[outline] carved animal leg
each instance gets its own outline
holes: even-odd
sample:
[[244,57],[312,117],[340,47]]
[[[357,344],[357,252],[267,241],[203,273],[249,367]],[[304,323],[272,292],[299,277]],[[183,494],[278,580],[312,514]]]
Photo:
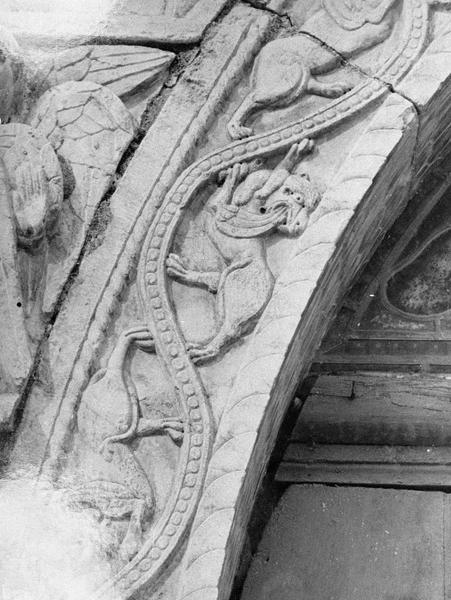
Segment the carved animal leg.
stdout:
[[240,330],[238,327],[230,328],[229,323],[224,323],[213,339],[206,345],[196,344],[192,343],[187,345],[188,353],[193,362],[197,364],[210,360],[216,357],[224,346],[230,342],[240,337]]
[[249,137],[253,132],[252,128],[243,126],[243,123],[256,108],[257,104],[254,93],[252,92],[246,96],[243,101],[234,114],[232,118],[227,125],[230,137],[233,139],[239,139]]
[[134,506],[131,514],[128,528],[119,550],[120,557],[125,561],[130,561],[138,551],[142,544],[144,522],[151,516],[151,510],[146,500],[138,499],[134,501]]
[[170,253],[166,261],[166,265],[168,274],[178,280],[189,285],[193,285],[205,288],[212,293],[216,293],[219,284],[220,276],[220,272],[209,272],[197,271],[189,269],[181,258],[176,254]]
[[333,83],[328,83],[320,82],[315,79],[311,77],[308,83],[307,90],[309,93],[328,98],[337,98],[343,95],[349,91],[354,87],[353,84],[347,81],[341,81]]
[[150,349],[154,347],[153,339],[152,335],[146,326],[143,325],[137,326],[124,331],[119,336],[118,341],[109,359],[107,369],[117,371],[122,373],[122,369],[129,346],[133,343],[137,343],[141,346],[148,346]]
[[156,419],[139,418],[136,435],[139,437],[145,437],[161,433],[167,433],[172,440],[176,443],[180,443],[183,439],[184,425],[182,420],[176,418]]
[[270,297],[274,283],[273,276],[263,258],[255,258],[253,259],[246,259],[227,268],[224,272],[218,292],[218,312],[221,325],[217,333],[210,342],[205,345],[199,344],[190,344],[187,348],[190,356],[194,363],[199,363],[216,357],[224,346],[236,340],[251,327],[266,305]]

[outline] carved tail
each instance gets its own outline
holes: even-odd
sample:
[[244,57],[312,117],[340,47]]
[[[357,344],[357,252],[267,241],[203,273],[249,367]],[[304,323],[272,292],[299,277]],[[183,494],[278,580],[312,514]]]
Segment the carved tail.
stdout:
[[[121,380],[123,388],[127,396],[130,408],[130,412],[131,416],[127,430],[119,434],[109,436],[105,438],[102,444],[101,451],[109,444],[113,443],[124,442],[132,439],[135,435],[137,430],[139,418],[139,402],[136,389],[132,381],[127,384],[124,371],[124,365],[127,353],[130,345],[133,340],[133,335],[140,331],[140,329],[133,328],[122,334],[121,340],[117,348],[115,348],[108,362],[106,377],[110,373],[114,373],[117,378]],[[143,331],[147,331],[144,327]]]
[[168,563],[178,550],[191,526],[190,540],[184,557],[185,571],[179,598],[198,597],[201,592],[194,586],[200,579],[194,557],[198,524],[194,519],[204,486],[209,484],[207,471],[214,431],[209,402],[197,373],[186,352],[184,339],[179,329],[167,289],[165,263],[174,236],[182,217],[181,212],[205,183],[237,162],[247,161],[281,152],[304,139],[316,137],[346,120],[389,93],[386,82],[395,83],[403,77],[423,49],[428,29],[428,6],[426,0],[404,0],[403,18],[406,30],[399,47],[373,79],[367,81],[313,114],[289,125],[230,144],[197,161],[183,172],[168,193],[151,226],[142,253],[139,271],[140,293],[150,329],[154,333],[156,348],[180,393],[180,411],[188,422],[172,491],[164,512],[155,527],[153,534],[137,555],[99,595],[103,598],[109,597],[113,585],[127,598],[145,587],[148,594],[157,583]]

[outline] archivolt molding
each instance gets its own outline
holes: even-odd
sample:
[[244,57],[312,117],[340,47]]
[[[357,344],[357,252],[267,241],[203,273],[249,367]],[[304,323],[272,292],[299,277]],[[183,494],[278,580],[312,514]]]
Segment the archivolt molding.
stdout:
[[[298,374],[305,373],[335,305],[365,257],[356,253],[357,247],[366,245],[370,249],[379,229],[385,229],[384,214],[391,202],[397,202],[395,212],[399,212],[407,199],[407,190],[396,189],[397,194],[390,193],[390,188],[401,177],[406,185],[411,175],[410,160],[403,164],[402,170],[390,173],[387,163],[396,156],[401,161],[403,155],[411,159],[416,135],[416,121],[413,109],[403,100],[389,98],[376,115],[343,166],[336,183],[328,192],[333,208],[322,214],[299,240],[298,245],[276,283],[273,295],[256,330],[223,412],[208,469],[203,497],[198,508],[187,551],[183,598],[226,598],[238,557],[232,550],[241,543],[240,535],[246,512],[251,506],[248,496],[250,490],[255,491],[262,472],[260,467],[273,443],[286,407],[287,393],[294,392]],[[365,169],[360,166],[355,170],[361,149],[370,147],[375,140],[378,147],[378,158],[383,145],[385,157],[383,166],[376,161]],[[352,220],[361,217],[358,205],[373,201],[374,212],[367,215],[365,223],[352,226]],[[385,172],[383,191],[373,182]],[[332,199],[345,199],[346,207],[340,209]],[[361,184],[356,194],[354,171]]]
[[[281,38],[269,43],[257,57],[244,102],[229,105],[229,141],[183,168],[204,133],[213,128],[218,105],[227,101],[236,83],[257,52],[270,25],[268,14],[249,18],[223,73],[213,81],[205,102],[192,117],[163,164],[128,230],[110,275],[105,279],[82,337],[59,379],[43,472],[57,479],[63,472],[66,479],[75,473],[68,447],[80,465],[94,457],[99,473],[90,473],[74,502],[97,507],[96,495],[105,494],[120,500],[114,518],[127,520],[118,551],[117,575],[99,591],[97,598],[107,598],[115,587],[125,600],[142,591],[150,594],[177,568],[177,598],[189,600],[227,599],[233,580],[248,514],[285,410],[298,379],[305,372],[346,287],[405,204],[417,181],[413,169],[415,149],[427,124],[427,113],[420,121],[413,105],[388,87],[398,85],[421,56],[429,40],[431,4],[425,0],[407,0],[384,3],[372,14],[342,14],[347,29],[361,31],[361,49],[382,43],[390,33],[396,8],[403,22],[401,41],[377,74],[352,87],[316,81],[317,72],[338,66],[324,55],[321,63],[304,64],[293,48],[303,48],[305,37]],[[325,191],[308,170],[315,144],[321,155],[335,135],[341,135],[360,118],[360,125],[349,152],[333,177],[331,171]],[[310,114],[254,135],[248,121],[253,112],[289,105],[310,94],[331,98]],[[296,95],[291,80],[279,98],[261,86],[261,71],[271,67],[272,48],[285,47],[288,67],[301,69]],[[159,467],[149,471],[151,437],[165,432],[167,454],[173,457],[169,474]],[[191,339],[197,319],[186,316],[187,305],[199,311],[199,328],[211,305],[213,316],[208,340]],[[215,396],[211,388],[227,364],[234,369],[226,381],[227,394]],[[148,361],[147,393],[144,403],[136,374],[140,360]],[[325,1],[316,19],[335,19],[339,4]],[[166,403],[155,396],[153,387],[166,390]],[[112,503],[101,509],[109,516]],[[434,105],[434,95],[424,101]],[[137,285],[132,281],[137,268]]]

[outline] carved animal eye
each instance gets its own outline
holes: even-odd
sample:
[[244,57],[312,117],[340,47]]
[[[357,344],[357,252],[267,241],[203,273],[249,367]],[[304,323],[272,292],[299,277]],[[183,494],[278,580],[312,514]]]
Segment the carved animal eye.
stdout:
[[260,207],[259,211],[261,214],[265,214],[267,209],[264,207]]
[[292,191],[289,187],[285,187],[283,190],[284,193],[292,193]]

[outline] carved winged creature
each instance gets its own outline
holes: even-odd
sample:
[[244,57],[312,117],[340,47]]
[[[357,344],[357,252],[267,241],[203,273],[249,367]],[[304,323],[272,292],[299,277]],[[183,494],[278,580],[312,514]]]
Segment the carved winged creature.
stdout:
[[[0,28],[0,204],[2,218],[0,222],[0,286],[5,292],[0,303],[0,315],[6,352],[2,352],[0,395],[20,386],[30,365],[29,343],[36,339],[42,327],[42,314],[50,314],[81,251],[87,230],[98,206],[115,175],[119,163],[135,133],[134,119],[118,95],[127,101],[134,90],[144,83],[157,83],[174,57],[172,53],[149,48],[116,46],[87,46],[68,50],[58,55],[36,62],[20,48],[11,34]],[[7,365],[8,348],[17,348],[17,353]]]
[[306,175],[291,174],[300,157],[313,149],[312,140],[304,140],[300,143],[293,145],[287,155],[274,170],[260,168],[258,163],[238,163],[221,175],[224,180],[222,188],[212,197],[207,206],[206,233],[224,262],[224,269],[219,272],[208,272],[190,268],[182,257],[172,253],[167,257],[167,273],[185,284],[203,287],[216,295],[217,314],[219,325],[215,336],[207,344],[189,344],[188,352],[195,363],[216,357],[224,346],[233,342],[252,329],[270,299],[274,284],[274,278],[266,259],[264,236],[277,232],[285,235],[300,236],[308,224],[310,215],[319,203],[320,197],[319,191]]
[[139,46],[111,45],[89,45],[76,47],[54,54],[39,54],[38,59],[20,47],[11,33],[0,26],[0,117],[3,123],[13,120],[22,122],[26,121],[30,110],[39,95],[51,88],[70,81],[89,81],[107,87],[125,102],[129,108],[133,108],[132,94],[146,85],[146,98],[151,97],[155,88],[160,86],[165,72],[175,57],[172,52]]
[[[343,77],[332,83],[320,82],[315,76],[327,73],[339,67],[343,58],[351,58],[375,46],[388,38],[396,21],[395,9],[403,0],[322,0],[320,9],[313,14],[303,25],[303,33],[290,37],[277,39],[269,43],[262,49],[255,62],[251,76],[251,89],[238,108],[228,124],[229,134],[234,140],[252,135],[252,128],[245,125],[246,120],[254,113],[265,108],[278,108],[287,106],[307,94],[313,94],[329,98],[336,98],[346,93],[353,87],[352,83]],[[449,4],[449,0],[423,0],[430,4]],[[337,51],[333,53],[327,46]]]

